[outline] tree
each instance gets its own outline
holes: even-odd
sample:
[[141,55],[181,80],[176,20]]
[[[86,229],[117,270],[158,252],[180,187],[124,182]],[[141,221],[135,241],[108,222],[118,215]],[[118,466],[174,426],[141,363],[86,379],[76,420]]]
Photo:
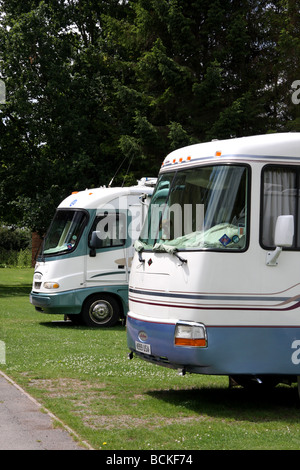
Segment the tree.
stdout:
[[[131,2],[132,15],[121,22],[114,21],[114,29],[110,30],[110,40],[114,45],[118,60],[126,71],[125,80],[115,81],[116,93],[116,104],[124,117],[124,133],[120,143],[126,142],[126,149],[130,146],[135,155],[142,155],[144,161],[151,162],[152,168],[156,168],[168,151],[177,145],[209,140],[213,138],[227,138],[266,132],[282,128],[282,122],[277,111],[273,112],[275,104],[273,66],[276,58],[282,11],[282,7],[267,1],[204,0],[196,2],[172,0],[136,0]],[[119,39],[125,30],[130,34],[130,55],[123,41],[121,47]],[[175,128],[181,131],[183,139],[173,139]]]
[[57,205],[70,191],[106,184],[116,175],[114,183],[130,184],[143,175],[156,175],[166,154],[175,148],[201,141],[300,128],[299,108],[292,101],[292,83],[300,79],[298,59],[300,50],[299,0],[197,0],[52,0],[48,1],[30,0],[0,0],[0,76],[6,83],[7,103],[0,106],[0,217],[20,222],[43,232]]
[[[276,72],[275,83],[273,88],[275,96],[275,115],[274,120],[278,120],[281,126],[290,131],[300,131],[300,113],[299,102],[297,102],[297,96],[299,95],[300,83],[300,65],[299,61],[300,47],[300,0],[281,0],[279,3],[281,15],[278,21],[279,25],[276,46],[277,59],[274,67]],[[293,98],[293,92],[296,92],[296,101]]]
[[108,82],[112,79],[107,76],[106,59],[101,52],[101,15],[117,5],[117,1],[83,2],[53,0],[49,2],[10,2],[2,1],[1,6],[4,14],[1,19],[0,42],[2,54],[1,61],[1,75],[6,84],[7,102],[0,110],[1,174],[0,193],[1,197],[0,214],[6,218],[8,208],[11,220],[21,222],[35,230],[44,232],[59,201],[73,190],[107,183],[114,170],[114,158],[118,151],[113,123],[109,110]]

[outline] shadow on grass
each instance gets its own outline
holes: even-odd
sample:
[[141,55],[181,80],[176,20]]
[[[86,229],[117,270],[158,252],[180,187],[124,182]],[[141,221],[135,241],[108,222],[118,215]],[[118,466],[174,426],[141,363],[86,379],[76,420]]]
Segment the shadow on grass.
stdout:
[[0,285],[0,297],[11,297],[29,295],[31,291],[32,285],[30,284],[23,284],[19,286],[17,285]]
[[102,331],[125,331],[125,327],[121,324],[121,322],[116,325],[113,327],[107,327],[109,328],[101,327],[97,328],[84,325],[77,324],[69,320],[68,320],[60,319],[62,320],[42,321],[41,320],[40,325],[43,326],[50,328],[62,328],[60,329],[67,328],[73,328],[85,330]]
[[215,387],[207,385],[207,388],[203,387],[197,389],[167,390],[155,390],[147,392],[148,395],[156,399],[178,406],[179,410],[183,407],[199,415],[204,414],[213,417],[231,419],[239,421],[257,422],[260,421],[281,421],[293,423],[299,423],[300,405],[300,401],[296,386],[284,386],[279,385],[273,389],[265,390],[251,390],[239,387],[233,388]]

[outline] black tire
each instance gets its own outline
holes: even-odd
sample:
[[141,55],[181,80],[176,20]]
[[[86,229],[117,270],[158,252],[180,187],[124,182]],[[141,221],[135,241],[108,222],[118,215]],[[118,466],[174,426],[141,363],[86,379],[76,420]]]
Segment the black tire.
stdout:
[[115,325],[118,321],[120,317],[120,307],[117,300],[111,296],[104,294],[99,293],[92,296],[85,301],[81,314],[82,319],[85,325],[95,327],[110,327]]
[[235,375],[230,377],[233,382],[247,389],[254,390],[267,390],[276,387],[280,381],[278,377],[270,375],[271,376],[265,375],[259,377],[243,375]]
[[70,314],[67,316],[70,321],[75,325],[82,325],[83,323],[81,317],[81,315],[79,314]]

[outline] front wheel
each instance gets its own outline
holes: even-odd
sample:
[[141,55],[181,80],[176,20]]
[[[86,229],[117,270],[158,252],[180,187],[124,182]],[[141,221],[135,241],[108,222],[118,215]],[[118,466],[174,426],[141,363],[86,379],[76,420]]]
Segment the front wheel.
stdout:
[[103,294],[96,294],[88,299],[85,303],[82,310],[81,316],[83,321],[85,325],[95,327],[110,327],[116,324],[120,317],[120,308],[118,302],[113,297]]

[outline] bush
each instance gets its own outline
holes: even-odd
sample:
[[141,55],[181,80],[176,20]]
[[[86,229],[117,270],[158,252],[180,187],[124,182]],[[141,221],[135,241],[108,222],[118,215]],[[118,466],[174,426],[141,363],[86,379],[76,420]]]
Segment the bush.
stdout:
[[29,248],[22,250],[18,251],[14,250],[5,250],[4,248],[0,247],[0,268],[13,267],[17,267],[22,268],[27,267],[31,267],[31,255],[32,257],[31,249]]
[[17,228],[16,227],[0,226],[0,267],[31,267],[31,231],[27,229]]
[[18,251],[30,248],[31,244],[31,232],[29,229],[12,227],[4,226],[0,226],[0,249],[2,248],[9,251],[11,250]]

